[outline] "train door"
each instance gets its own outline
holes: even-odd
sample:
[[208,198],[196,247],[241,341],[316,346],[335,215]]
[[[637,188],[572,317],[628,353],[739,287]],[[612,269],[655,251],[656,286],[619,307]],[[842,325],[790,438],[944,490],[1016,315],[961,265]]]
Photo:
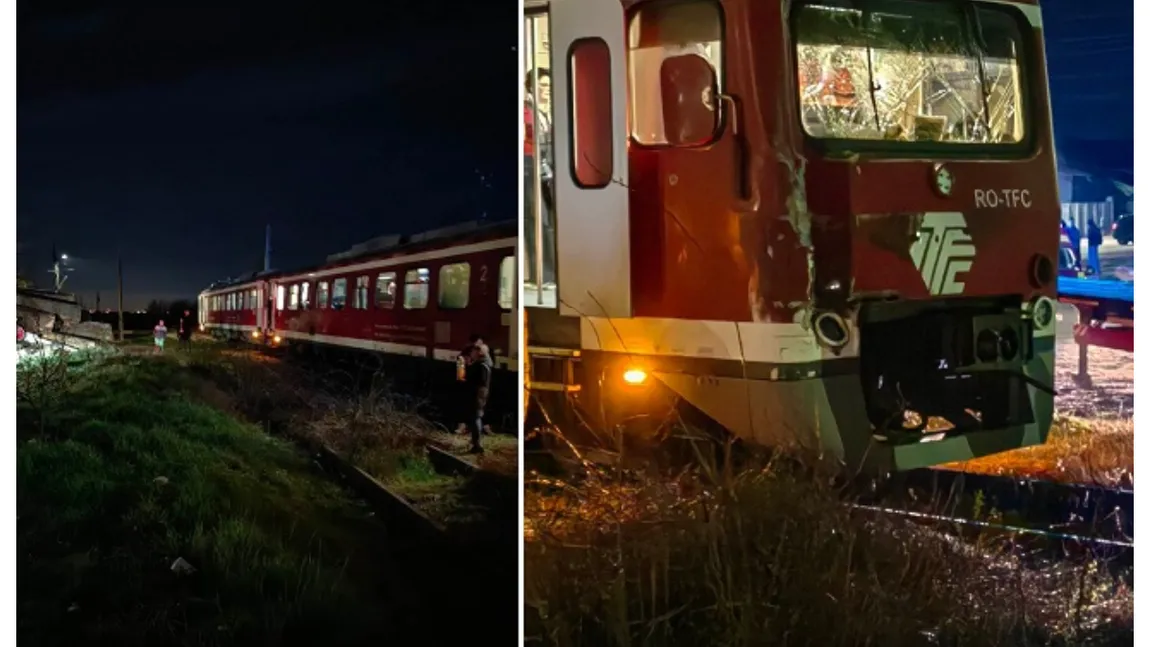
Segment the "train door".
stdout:
[[499,269],[499,277],[498,300],[501,311],[501,323],[506,328],[508,368],[514,371],[519,368],[519,352],[520,344],[518,323],[515,316],[518,311],[518,259],[514,254],[502,258]]
[[[560,315],[631,317],[631,274],[626,124],[625,14],[620,0],[555,0],[527,15],[525,39],[530,75],[543,66],[550,70],[551,86],[534,84],[539,103],[545,103],[553,119],[550,125],[549,169],[539,169],[546,183],[535,181],[540,193],[533,205],[542,216],[534,221],[535,232],[525,232],[527,252],[540,251],[529,266],[528,283],[542,273],[542,288],[538,293],[525,289],[525,306],[558,308]],[[527,79],[527,89],[531,89],[533,78]],[[573,271],[563,274],[563,267],[571,267]]]
[[268,327],[267,310],[266,306],[267,300],[265,294],[265,283],[259,283],[255,291],[256,295],[255,301],[252,305],[256,311],[256,326],[259,331],[266,331]]

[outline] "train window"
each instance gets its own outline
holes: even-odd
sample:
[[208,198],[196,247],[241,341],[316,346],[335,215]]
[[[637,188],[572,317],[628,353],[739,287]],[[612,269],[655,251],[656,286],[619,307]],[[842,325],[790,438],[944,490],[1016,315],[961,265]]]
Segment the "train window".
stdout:
[[685,2],[644,4],[633,14],[628,27],[628,64],[630,81],[629,104],[631,137],[640,144],[650,146],[699,146],[714,140],[718,133],[717,93],[722,94],[722,18],[719,3],[711,0],[689,0]]
[[421,309],[426,307],[429,299],[429,292],[430,274],[428,268],[421,268],[414,270],[410,270],[405,273],[405,282],[404,309]]
[[883,148],[914,146],[1013,145],[1023,141],[1025,128],[1022,52],[1025,48],[1020,25],[1013,13],[990,5],[968,8],[958,5],[882,0],[862,10],[813,2],[798,2],[792,17],[796,46],[798,100],[803,128],[811,138],[840,141],[856,150],[859,140],[881,142]]
[[235,293],[228,293],[228,311],[232,311],[236,310],[235,303]]
[[331,307],[335,310],[340,310],[344,308],[346,304],[347,280],[343,278],[334,279],[331,300]]
[[258,309],[258,295],[257,290],[253,289],[248,292],[248,303],[249,301],[248,309],[254,311]]
[[611,182],[613,170],[613,146],[611,72],[611,57],[608,45],[601,38],[583,38],[571,44],[569,56],[572,135],[570,169],[576,185],[582,188],[604,188]]
[[441,266],[439,274],[438,297],[438,307],[445,309],[465,309],[469,303],[470,271],[470,264],[465,262]]
[[291,284],[289,293],[288,310],[297,310],[299,307],[299,294],[300,288],[299,284]]
[[501,309],[508,310],[513,309],[515,303],[516,289],[516,260],[514,256],[505,256],[500,263],[498,302]]
[[284,311],[285,291],[285,287],[282,285],[278,285],[276,289],[276,307],[277,311]]
[[317,307],[321,309],[327,308],[329,299],[329,285],[327,281],[322,281],[317,284]]
[[376,282],[376,308],[387,309],[393,308],[396,294],[396,273],[392,272],[386,272],[378,275]]
[[301,283],[300,302],[300,306],[301,310],[306,310],[310,308],[310,282]]
[[354,298],[354,309],[367,309],[369,302],[369,290],[370,276],[360,276],[356,278],[356,288]]

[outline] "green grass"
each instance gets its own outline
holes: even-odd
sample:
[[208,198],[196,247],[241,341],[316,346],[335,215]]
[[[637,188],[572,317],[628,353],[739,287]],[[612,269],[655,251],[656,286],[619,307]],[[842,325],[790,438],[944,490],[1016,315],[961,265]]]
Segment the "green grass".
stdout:
[[[22,404],[18,416],[18,455],[19,638],[33,644],[204,645],[226,644],[356,644],[388,634],[386,603],[376,590],[368,516],[293,447],[190,397],[196,379],[169,358],[114,358],[73,369],[69,391],[42,412]],[[197,570],[181,577],[169,567],[181,557]]]

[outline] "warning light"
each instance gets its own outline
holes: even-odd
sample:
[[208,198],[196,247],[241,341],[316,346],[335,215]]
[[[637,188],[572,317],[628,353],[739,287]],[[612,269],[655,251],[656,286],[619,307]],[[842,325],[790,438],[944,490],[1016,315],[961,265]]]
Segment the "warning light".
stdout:
[[633,385],[641,385],[647,380],[647,372],[637,368],[633,368],[628,370],[623,374],[623,378],[626,383]]

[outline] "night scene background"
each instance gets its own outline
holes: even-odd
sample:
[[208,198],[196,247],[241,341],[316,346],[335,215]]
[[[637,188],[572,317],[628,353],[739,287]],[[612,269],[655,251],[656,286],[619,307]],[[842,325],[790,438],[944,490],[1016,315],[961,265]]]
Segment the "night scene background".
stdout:
[[515,3],[459,3],[448,12],[427,3],[354,3],[310,5],[258,2],[211,10],[197,3],[18,3],[18,270],[38,285],[50,287],[53,246],[70,257],[71,273],[64,289],[77,293],[85,306],[116,308],[116,256],[123,259],[125,309],[142,309],[150,300],[190,299],[214,281],[262,269],[265,225],[272,226],[272,266],[283,269],[309,264],[373,236],[420,231],[467,220],[515,218],[517,211],[518,138],[517,69],[518,11]]
[[[125,307],[136,310],[152,299],[191,298],[211,282],[261,268],[265,225],[271,224],[274,268],[305,265],[373,236],[416,231],[474,218],[504,219],[517,214],[517,137],[517,12],[513,3],[489,9],[465,2],[448,12],[420,3],[405,3],[402,15],[379,4],[349,3],[322,10],[256,2],[225,10],[186,4],[119,3],[114,7],[76,2],[45,5],[22,2],[19,6],[18,95],[18,264],[21,274],[41,284],[49,284],[53,242],[72,259],[68,286],[91,308],[100,290],[104,307],[114,306],[116,256],[124,258]],[[1048,0],[1043,7],[1060,170],[1133,184],[1133,3],[1128,0]],[[1064,202],[1074,183],[1063,181]],[[1085,202],[1102,198],[1080,190]]]

